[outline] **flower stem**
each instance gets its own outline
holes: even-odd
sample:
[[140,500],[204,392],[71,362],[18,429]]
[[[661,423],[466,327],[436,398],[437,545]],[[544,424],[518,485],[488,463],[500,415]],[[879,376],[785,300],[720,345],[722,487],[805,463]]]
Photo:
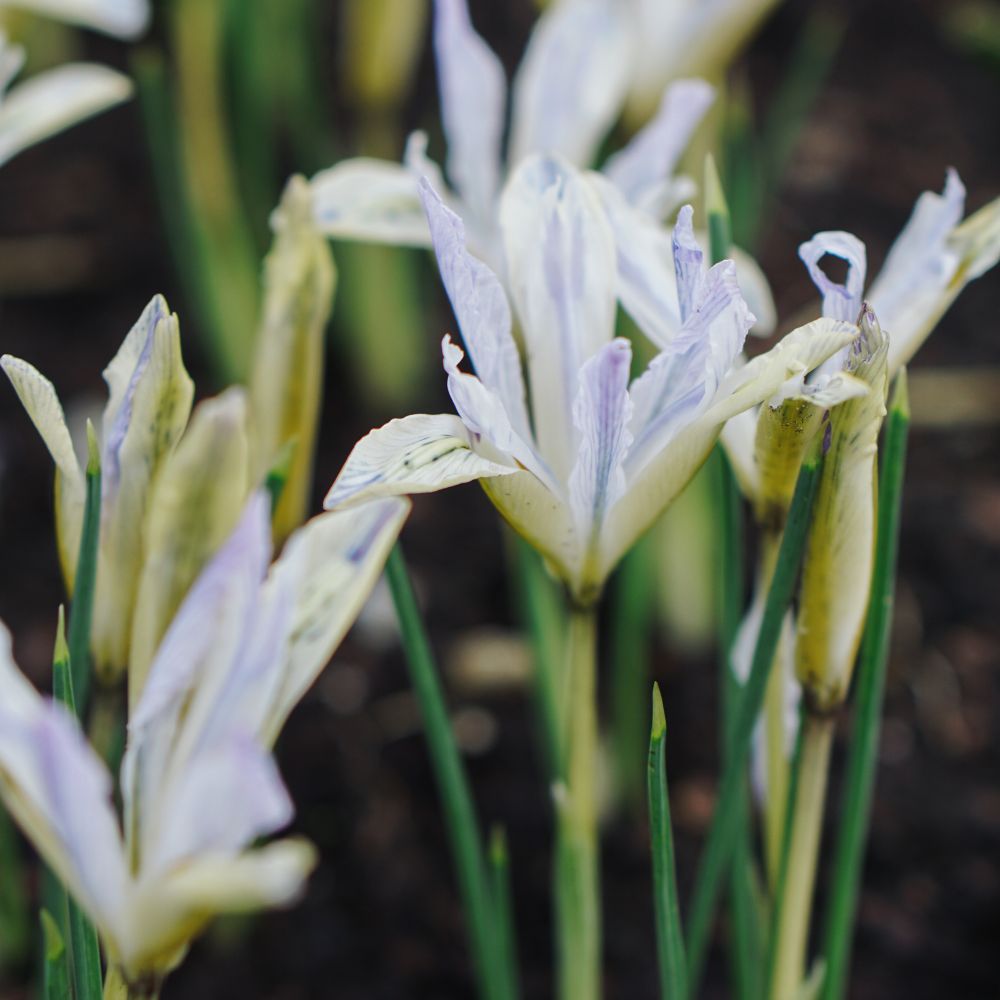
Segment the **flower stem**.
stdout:
[[78,718],[83,719],[87,708],[91,676],[90,646],[97,571],[101,515],[102,473],[96,437],[93,427],[88,420],[88,462],[86,470],[86,494],[79,553],[73,588],[68,634],[68,655],[71,677],[71,691],[75,706],[74,710]]
[[464,768],[455,741],[433,655],[418,608],[401,547],[397,542],[387,561],[386,574],[398,617],[412,685],[423,716],[427,745],[442,802],[450,844],[469,930],[480,995],[485,1000],[511,1000],[504,988],[507,981],[502,969],[502,959],[495,927],[487,869],[472,798]]
[[597,1000],[601,994],[601,943],[599,865],[596,794],[597,748],[596,677],[596,608],[574,606],[569,617],[569,660],[565,677],[567,714],[565,738],[566,784],[560,787],[557,796],[557,837],[556,888],[559,971],[559,994],[562,1000]]
[[647,695],[654,586],[649,538],[636,544],[624,559],[614,582],[609,639],[611,678],[612,744],[614,759],[616,791],[633,814],[638,815],[642,800],[644,760],[647,748],[646,732],[649,720]]
[[784,872],[780,880],[781,896],[776,903],[778,907],[770,997],[774,1000],[783,1000],[795,996],[805,977],[805,972],[813,893],[825,802],[834,720],[830,717],[818,716],[807,711],[804,715],[804,725],[791,819],[791,832]]
[[562,647],[565,622],[559,595],[538,554],[525,540],[511,532],[510,554],[515,565],[520,618],[527,628],[532,646],[534,696],[541,740],[550,782],[563,777],[561,708],[560,699],[562,665],[564,659]]

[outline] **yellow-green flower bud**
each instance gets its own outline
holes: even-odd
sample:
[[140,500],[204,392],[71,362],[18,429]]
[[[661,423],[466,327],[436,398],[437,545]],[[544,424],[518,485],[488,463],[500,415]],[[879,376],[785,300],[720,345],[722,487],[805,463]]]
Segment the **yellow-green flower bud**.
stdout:
[[314,226],[310,188],[304,178],[292,176],[272,220],[276,238],[265,261],[265,295],[250,389],[251,429],[251,479],[260,483],[291,443],[294,448],[287,477],[272,516],[275,539],[278,543],[304,521],[309,499],[316,429],[321,399],[325,328],[331,309],[337,274],[327,242]]
[[195,410],[188,429],[163,468],[150,497],[145,530],[145,554],[136,597],[129,665],[129,702],[135,706],[158,645],[194,579],[236,526],[249,490],[246,396],[242,390],[235,388],[202,403]]
[[868,306],[863,307],[859,336],[850,349],[845,371],[868,384],[870,392],[843,402],[831,411],[826,456],[816,498],[804,558],[796,646],[796,673],[811,708],[826,713],[841,705],[847,694],[868,604],[874,557],[876,506],[877,439],[886,410],[888,340]]

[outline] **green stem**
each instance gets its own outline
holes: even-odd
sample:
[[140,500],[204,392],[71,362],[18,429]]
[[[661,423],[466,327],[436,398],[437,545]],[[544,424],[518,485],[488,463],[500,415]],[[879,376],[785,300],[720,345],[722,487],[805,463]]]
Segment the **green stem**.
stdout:
[[641,802],[643,786],[643,765],[646,748],[645,734],[649,720],[646,695],[649,669],[649,648],[654,591],[650,545],[651,539],[644,539],[635,545],[623,561],[614,582],[610,620],[612,739],[617,790],[628,807],[637,812]]
[[788,1000],[796,995],[805,977],[811,909],[824,810],[834,722],[830,717],[819,717],[806,711],[791,819],[791,834],[782,876],[775,937],[773,973],[769,994],[772,1000]]
[[668,796],[665,757],[666,722],[659,686],[654,683],[647,774],[647,787],[654,888],[654,899],[661,1000],[684,1000],[687,994],[687,972],[676,878],[675,858]]
[[82,718],[86,709],[90,685],[90,642],[96,584],[101,512],[101,471],[98,448],[93,428],[88,421],[88,462],[86,472],[86,494],[79,554],[74,582],[68,637],[68,653],[72,679],[72,693],[78,718]]
[[471,943],[480,996],[487,1000],[507,1000],[498,949],[485,861],[472,799],[463,765],[456,745],[435,662],[418,608],[401,547],[397,542],[387,560],[386,573],[398,617],[412,685],[423,716],[428,749],[442,802],[450,844],[470,933]]
[[766,603],[749,676],[744,688],[733,725],[730,753],[725,762],[717,803],[696,879],[688,925],[689,992],[696,992],[706,958],[719,891],[730,862],[739,831],[740,804],[745,801],[745,775],[753,729],[763,701],[767,680],[777,647],[783,618],[790,601],[797,576],[822,460],[817,441],[802,464]]
[[872,590],[857,676],[857,704],[853,737],[849,747],[839,825],[833,860],[831,890],[826,913],[824,951],[827,966],[822,995],[825,1000],[839,1000],[845,995],[860,877],[871,812],[892,616],[909,417],[905,370],[897,378],[886,424],[879,492],[878,526]]
[[562,743],[561,736],[563,729],[560,707],[561,669],[563,661],[562,635],[565,624],[557,590],[535,550],[522,538],[512,533],[513,557],[516,564],[518,602],[520,618],[526,624],[532,647],[534,696],[550,781],[563,777]]
[[597,1000],[601,995],[601,945],[599,861],[596,790],[597,755],[596,668],[596,608],[574,606],[571,610],[569,624],[569,657],[565,680],[567,714],[565,746],[568,782],[560,787],[557,798],[557,838],[556,889],[559,978],[559,994],[562,1000]]

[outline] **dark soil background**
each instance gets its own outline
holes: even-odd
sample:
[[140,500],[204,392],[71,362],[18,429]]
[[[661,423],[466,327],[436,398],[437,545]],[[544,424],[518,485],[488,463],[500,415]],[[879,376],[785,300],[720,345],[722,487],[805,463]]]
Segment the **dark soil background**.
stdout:
[[[896,634],[890,670],[877,799],[857,937],[852,998],[985,998],[1000,995],[996,950],[1000,934],[1000,435],[1000,396],[988,393],[974,425],[920,427],[940,411],[932,395],[916,413],[904,505]],[[222,924],[198,943],[163,995],[170,998],[463,998],[473,996],[461,917],[431,776],[387,611],[376,607],[342,647],[332,668],[290,720],[278,754],[298,809],[296,828],[318,844],[323,857],[304,902],[293,911]],[[949,0],[859,0],[838,6],[852,17],[834,70],[810,116],[767,224],[760,255],[784,317],[811,303],[814,295],[794,249],[818,229],[847,228],[867,241],[872,275],[921,189],[940,189],[947,164],[959,168],[972,210],[1000,194],[1000,76],[995,65],[953,48],[941,27]],[[38,363],[68,402],[101,395],[100,372],[150,295],[162,290],[180,314],[188,363],[203,396],[212,390],[165,245],[137,107],[132,103],[20,155],[0,173],[0,348]],[[549,873],[550,816],[527,694],[517,691],[476,697],[451,690],[455,709],[478,708],[476,732],[488,734],[468,763],[483,825],[503,823],[511,845],[517,929],[526,998],[551,996]],[[43,685],[61,590],[51,532],[51,465],[13,393],[0,386],[0,537],[6,570],[0,577],[0,615],[14,632],[18,661]],[[472,486],[418,500],[404,537],[436,645],[444,653],[469,630],[516,623],[506,588],[501,529],[486,499]],[[661,643],[652,661],[668,705],[669,753],[682,890],[689,888],[714,789],[716,697],[713,658],[683,659]],[[609,1000],[657,995],[645,821],[621,816],[609,821],[605,843],[606,986]],[[1000,270],[967,289],[913,366],[975,369],[988,380],[1000,366]],[[395,414],[361,397],[334,344],[329,363],[316,504],[358,435]],[[788,0],[751,47],[744,64],[758,101],[765,104],[813,2]],[[512,68],[531,26],[528,0],[498,5],[472,3],[474,19]],[[432,66],[425,56],[409,116],[426,121],[435,102]],[[119,44],[92,36],[87,55],[124,67],[127,55]],[[438,293],[436,311],[426,318],[428,352],[451,320]],[[415,408],[435,412],[447,406],[441,378]],[[726,996],[721,947],[705,995]],[[336,50],[336,18],[330,13],[330,60]],[[10,980],[0,995],[20,998],[24,991]]]

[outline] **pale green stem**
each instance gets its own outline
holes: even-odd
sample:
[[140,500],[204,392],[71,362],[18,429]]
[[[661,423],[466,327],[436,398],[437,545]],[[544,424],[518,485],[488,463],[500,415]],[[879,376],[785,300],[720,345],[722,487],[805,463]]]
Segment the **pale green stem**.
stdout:
[[786,869],[783,876],[776,935],[774,969],[770,994],[772,1000],[790,1000],[795,997],[805,977],[811,911],[824,812],[830,754],[835,720],[805,712],[804,716],[798,778],[796,784]]
[[601,995],[601,948],[599,858],[596,789],[597,754],[596,667],[596,608],[573,607],[569,620],[569,657],[566,681],[567,722],[565,735],[566,785],[559,787],[557,795],[557,850],[556,883],[559,966],[559,996],[564,1000],[597,1000]]
[[[775,661],[769,674],[764,708],[765,761],[767,788],[764,821],[765,857],[769,883],[772,893],[776,891],[780,866],[788,797],[790,749],[787,742],[785,718],[786,690],[788,679],[782,666],[783,654],[782,646],[783,638],[779,636]],[[770,585],[781,537],[778,533],[766,532],[763,541],[759,585],[764,593]]]

